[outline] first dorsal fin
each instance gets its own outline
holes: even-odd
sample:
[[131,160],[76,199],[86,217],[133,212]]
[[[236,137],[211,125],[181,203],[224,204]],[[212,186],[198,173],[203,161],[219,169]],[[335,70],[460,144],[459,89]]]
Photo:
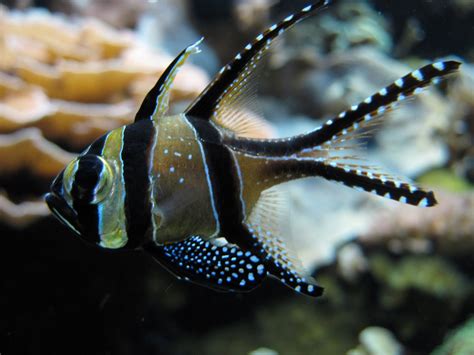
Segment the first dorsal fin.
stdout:
[[239,52],[231,62],[222,68],[216,78],[212,81],[198,98],[189,106],[185,112],[189,116],[205,120],[212,120],[216,123],[222,122],[222,117],[230,115],[243,108],[244,109],[248,108],[249,98],[253,96],[255,89],[255,74],[261,60],[274,40],[286,30],[295,24],[314,13],[329,3],[329,0],[320,0],[311,5],[306,6],[299,12],[289,16],[277,24],[274,24],[265,31],[257,36],[253,42],[246,45],[243,51]]
[[142,120],[156,120],[164,115],[168,109],[170,89],[176,75],[181,67],[190,55],[196,53],[200,53],[199,44],[202,42],[203,37],[192,45],[185,48],[173,61],[167,68],[153,87],[147,94],[140,107],[135,117],[135,122]]

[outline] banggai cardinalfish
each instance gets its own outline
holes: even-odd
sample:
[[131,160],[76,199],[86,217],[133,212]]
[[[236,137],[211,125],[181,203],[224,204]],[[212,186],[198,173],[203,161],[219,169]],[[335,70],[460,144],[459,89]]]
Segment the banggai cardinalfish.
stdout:
[[45,198],[53,214],[76,234],[87,242],[109,249],[140,249],[150,254],[161,264],[179,278],[222,291],[248,291],[261,284],[265,277],[272,276],[296,291],[313,297],[321,295],[323,290],[304,268],[292,249],[285,228],[285,207],[281,184],[306,177],[320,177],[404,203],[425,207],[436,205],[434,194],[365,165],[348,160],[339,153],[359,138],[397,103],[459,68],[460,62],[445,61],[427,65],[403,77],[356,105],[325,122],[322,126],[307,133],[281,139],[272,139],[268,134],[268,125],[251,109],[255,98],[255,83],[262,60],[274,40],[288,28],[326,6],[329,1],[319,1],[271,26],[258,36],[220,70],[217,76],[183,113],[166,117],[171,86],[178,71],[191,54],[199,52],[199,41],[183,50],[171,63],[145,98],[136,115],[134,123],[112,130],[92,143],[57,176]]

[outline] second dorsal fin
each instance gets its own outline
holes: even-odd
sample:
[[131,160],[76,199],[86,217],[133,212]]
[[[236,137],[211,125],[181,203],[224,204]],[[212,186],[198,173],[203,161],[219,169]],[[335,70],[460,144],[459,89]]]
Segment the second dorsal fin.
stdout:
[[135,122],[142,120],[156,120],[161,117],[167,112],[168,108],[171,85],[179,70],[191,54],[198,53],[200,52],[199,45],[203,40],[203,37],[192,45],[185,48],[173,61],[167,68],[153,87],[147,94],[140,107],[135,117]]

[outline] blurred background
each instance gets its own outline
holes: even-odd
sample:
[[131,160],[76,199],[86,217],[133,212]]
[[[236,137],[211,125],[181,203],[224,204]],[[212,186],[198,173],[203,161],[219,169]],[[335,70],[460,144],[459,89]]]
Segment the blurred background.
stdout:
[[474,354],[474,6],[473,0],[427,1],[335,0],[329,8],[297,25],[272,47],[265,70],[260,76],[259,102],[263,116],[272,122],[281,137],[310,129],[417,67],[435,60],[450,58],[464,61],[461,71],[409,101],[389,115],[368,143],[364,155],[395,173],[413,178],[436,192],[440,205],[429,209],[410,207],[316,179],[290,184],[292,235],[298,254],[326,291],[323,297],[315,300],[295,293],[272,279],[249,294],[220,293],[177,280],[149,257],[139,252],[113,253],[87,246],[52,217],[42,199],[53,177],[82,149],[107,131],[132,121],[141,100],[176,54],[204,35],[201,54],[193,55],[173,85],[171,112],[180,112],[196,97],[218,70],[262,30],[306,5],[308,1],[272,0],[99,0],[3,0],[0,9],[0,354],[346,354],[353,355],[404,354]]

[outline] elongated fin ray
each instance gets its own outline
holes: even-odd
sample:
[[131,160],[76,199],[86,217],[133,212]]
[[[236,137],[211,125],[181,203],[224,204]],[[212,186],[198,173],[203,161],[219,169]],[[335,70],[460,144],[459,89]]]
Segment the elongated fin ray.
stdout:
[[267,272],[264,261],[249,251],[242,251],[238,246],[227,244],[216,245],[197,236],[193,236],[183,241],[161,246],[151,243],[145,246],[145,250],[151,254],[155,259],[178,278],[221,291],[236,291],[240,292],[249,291],[260,285],[263,279],[267,276]]
[[433,191],[427,191],[411,183],[406,182],[379,171],[370,167],[357,164],[345,164],[332,161],[328,162],[307,158],[295,158],[280,161],[273,165],[274,174],[283,175],[289,172],[296,172],[301,177],[313,176],[318,177],[322,177],[328,180],[338,182],[352,188],[361,190],[387,198],[411,205],[423,207],[430,207],[437,204]]
[[190,55],[196,53],[200,53],[199,44],[203,41],[203,37],[200,40],[184,49],[173,61],[162,74],[152,89],[148,92],[139,109],[135,117],[135,122],[141,120],[156,120],[163,116],[167,112],[168,108],[171,86],[177,73]]
[[293,25],[314,13],[319,9],[328,4],[330,0],[322,0],[307,6],[297,13],[289,16],[279,23],[271,26],[265,31],[257,36],[253,42],[248,44],[242,52],[238,53],[230,63],[223,67],[216,77],[203,92],[187,109],[185,113],[190,116],[206,120],[210,120],[224,114],[227,106],[236,99],[236,93],[240,94],[247,91],[252,91],[252,87],[247,85],[252,83],[251,76],[265,51],[269,48],[273,40]]
[[420,92],[425,87],[438,81],[438,79],[454,72],[458,69],[461,63],[454,61],[445,61],[427,65],[406,75],[358,104],[353,106],[348,110],[341,113],[336,117],[326,121],[324,125],[308,133],[284,139],[273,139],[269,140],[236,138],[227,138],[226,143],[234,149],[257,155],[264,149],[266,155],[280,156],[297,154],[319,149],[324,143],[328,143],[332,140],[342,140],[341,136],[347,136],[348,140],[352,133],[373,123],[376,117],[379,117],[392,108],[395,103]]

